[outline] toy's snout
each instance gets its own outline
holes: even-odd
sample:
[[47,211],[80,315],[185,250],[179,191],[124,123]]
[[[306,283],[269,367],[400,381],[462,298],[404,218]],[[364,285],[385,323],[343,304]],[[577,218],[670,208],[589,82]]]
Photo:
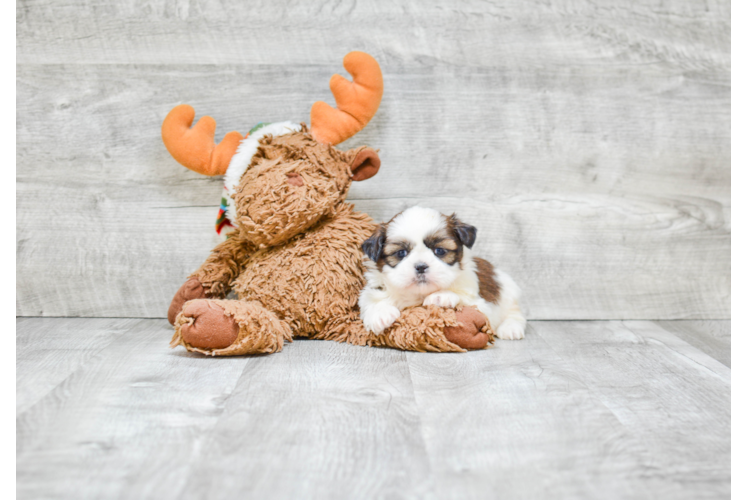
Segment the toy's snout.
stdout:
[[290,185],[300,187],[304,185],[304,181],[300,174],[299,174],[295,172],[290,172],[286,174],[287,178],[287,183]]

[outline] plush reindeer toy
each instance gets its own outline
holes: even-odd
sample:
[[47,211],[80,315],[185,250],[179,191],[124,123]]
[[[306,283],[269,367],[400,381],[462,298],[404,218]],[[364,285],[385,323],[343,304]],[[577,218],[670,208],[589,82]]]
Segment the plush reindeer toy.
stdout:
[[[335,74],[329,82],[338,108],[317,101],[311,109],[311,126],[289,122],[257,126],[244,138],[237,132],[228,133],[218,146],[214,144],[215,120],[205,116],[191,129],[195,111],[188,104],[175,107],[163,121],[162,137],[168,151],[180,164],[203,175],[225,175],[224,195],[217,228],[228,236],[177,291],[167,314],[176,329],[171,344],[209,355],[231,355],[277,352],[294,337],[334,340],[358,345],[385,346],[418,351],[459,351],[484,347],[493,337],[482,313],[467,307],[459,311],[432,306],[408,308],[390,328],[377,335],[367,332],[360,321],[357,299],[365,283],[361,245],[376,229],[372,220],[344,201],[352,181],[363,181],[378,173],[380,162],[377,152],[365,146],[342,152],[333,146],[358,133],[376,113],[384,86],[380,69],[373,57],[359,51],[346,55],[343,65],[353,77],[353,82]],[[237,300],[224,299],[232,289],[236,292]]]

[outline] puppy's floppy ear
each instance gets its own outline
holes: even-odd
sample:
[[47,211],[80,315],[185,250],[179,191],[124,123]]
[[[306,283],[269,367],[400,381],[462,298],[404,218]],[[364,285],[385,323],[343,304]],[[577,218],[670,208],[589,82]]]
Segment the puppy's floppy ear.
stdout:
[[381,258],[386,240],[386,229],[384,225],[380,224],[375,231],[372,236],[363,243],[362,248],[364,252],[372,261],[376,262]]
[[470,248],[474,245],[477,235],[477,228],[471,225],[464,223],[456,218],[455,214],[450,215],[450,224],[452,227],[456,238],[466,247]]

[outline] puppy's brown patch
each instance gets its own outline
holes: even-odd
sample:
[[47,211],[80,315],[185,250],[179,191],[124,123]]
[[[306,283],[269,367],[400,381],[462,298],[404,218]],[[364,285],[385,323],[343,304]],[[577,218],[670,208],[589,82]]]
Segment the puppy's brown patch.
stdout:
[[[385,264],[389,264],[386,258],[386,253],[385,248],[388,244],[387,239],[387,229],[389,224],[403,212],[401,211],[394,215],[389,221],[379,224],[371,237],[366,240],[362,246],[362,249],[367,256],[376,263],[377,270],[381,272]],[[401,249],[397,249],[391,248],[389,253],[395,253]],[[398,259],[392,266],[396,265],[401,259]],[[410,251],[411,247],[409,245],[406,250]]]
[[485,259],[474,257],[473,259],[477,267],[477,274],[479,281],[479,296],[488,302],[495,304],[499,302],[501,292],[499,283],[496,281],[495,277],[494,266]]
[[[461,261],[463,252],[463,245],[456,238],[453,231],[450,230],[449,225],[446,227],[428,236],[424,240],[424,244],[434,252],[436,256],[447,264],[452,265]],[[436,254],[436,248],[441,248],[447,252],[443,255]]]
[[[407,253],[402,257],[397,254],[403,250],[409,253],[413,247],[410,242],[399,240],[391,241],[387,240],[383,252],[383,257],[379,260],[382,261],[391,267],[395,267],[400,261],[407,257]],[[379,261],[378,266],[379,268]]]

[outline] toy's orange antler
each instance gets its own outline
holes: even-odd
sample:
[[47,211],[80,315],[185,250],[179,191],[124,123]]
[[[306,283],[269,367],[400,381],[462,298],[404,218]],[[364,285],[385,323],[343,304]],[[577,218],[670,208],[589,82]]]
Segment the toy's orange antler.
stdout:
[[212,117],[206,116],[202,117],[194,127],[190,128],[194,119],[195,111],[190,105],[182,104],[172,109],[166,117],[162,125],[162,139],[169,153],[182,165],[198,173],[209,176],[224,174],[228,167],[230,161],[243,137],[240,133],[235,131],[226,134],[220,144],[215,145],[214,138],[216,123]]
[[364,128],[374,115],[379,107],[383,91],[383,82],[381,70],[376,60],[371,56],[362,52],[350,52],[345,57],[343,61],[344,68],[353,76],[353,83],[337,74],[333,75],[330,81],[330,88],[336,100],[337,109],[321,101],[315,102],[311,111],[311,129],[313,137],[318,141],[330,144],[337,144],[351,137]]

